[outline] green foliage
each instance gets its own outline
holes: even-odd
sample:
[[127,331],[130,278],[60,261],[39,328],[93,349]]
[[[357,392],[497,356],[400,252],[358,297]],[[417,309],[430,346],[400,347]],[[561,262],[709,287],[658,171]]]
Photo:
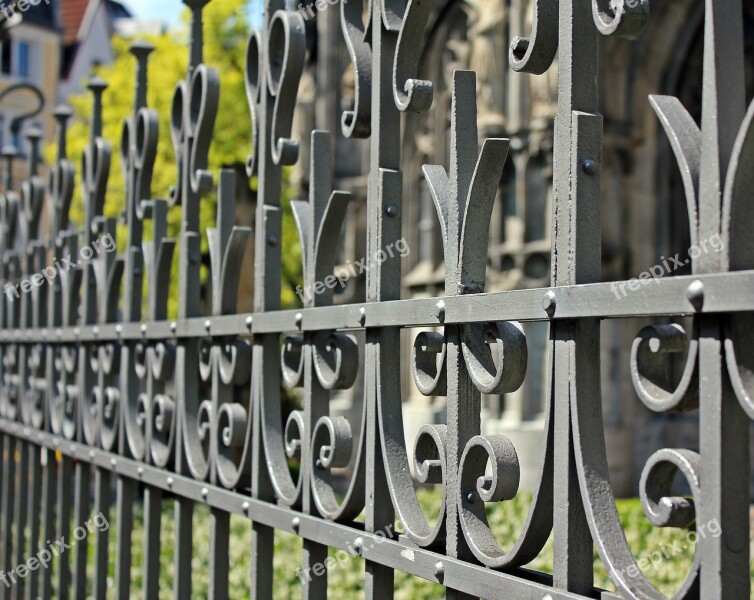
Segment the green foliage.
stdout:
[[[251,147],[251,127],[244,80],[245,50],[250,31],[247,15],[249,0],[225,0],[210,3],[204,12],[204,63],[219,70],[221,85],[220,102],[210,154],[210,169],[217,175],[220,168],[233,168],[241,174]],[[177,169],[170,131],[171,106],[175,88],[180,80],[185,79],[189,53],[189,20],[186,11],[183,29],[176,32],[144,38],[156,47],[149,60],[148,103],[159,115],[159,142],[153,181],[152,198],[168,199],[171,186],[176,184]],[[116,37],[112,41],[116,57],[112,65],[97,68],[96,74],[109,82],[109,87],[104,94],[103,137],[112,143],[113,155],[105,211],[106,216],[119,217],[125,208],[125,189],[120,154],[123,121],[133,113],[136,60],[128,50],[135,40]],[[76,113],[68,134],[68,156],[77,166],[77,182],[81,182],[80,159],[89,141],[90,130],[91,96],[86,92],[67,98]],[[293,304],[296,298],[293,290],[301,278],[300,253],[292,219],[286,210],[283,239],[287,249],[296,248],[284,254],[284,307]],[[212,227],[216,219],[216,198],[212,194],[202,200],[200,210],[202,227]],[[171,318],[177,314],[178,248],[174,259],[169,311]],[[70,216],[75,224],[83,225],[84,211],[81,190],[78,185]],[[175,207],[169,211],[169,236],[177,238],[180,230],[181,208]],[[256,180],[249,182],[244,175],[238,182],[239,188],[246,187],[245,196],[252,198]],[[126,228],[121,223],[118,233],[119,250],[125,248]],[[47,160],[52,161],[55,155],[55,147],[49,146],[46,153]],[[152,237],[148,222],[145,228],[145,241]],[[206,236],[203,236],[202,249],[207,252]],[[284,198],[283,204],[287,209],[289,198]],[[208,275],[205,268],[203,279]]]

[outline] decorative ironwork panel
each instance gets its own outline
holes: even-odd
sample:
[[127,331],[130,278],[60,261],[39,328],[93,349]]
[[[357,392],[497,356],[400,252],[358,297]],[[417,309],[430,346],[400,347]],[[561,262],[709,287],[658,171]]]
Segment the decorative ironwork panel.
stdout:
[[[745,109],[741,1],[706,0],[702,127],[674,97],[649,97],[675,153],[685,187],[692,244],[720,235],[725,249],[692,257],[692,275],[660,279],[615,302],[614,283],[601,282],[600,190],[602,118],[597,109],[600,36],[639,37],[649,16],[649,0],[533,0],[532,31],[512,41],[509,57],[512,70],[542,75],[558,56],[558,112],[555,124],[551,280],[548,288],[485,293],[489,224],[509,149],[508,139],[478,139],[476,77],[472,70],[453,73],[448,165],[424,165],[424,177],[440,223],[445,263],[444,296],[401,301],[401,256],[392,249],[402,236],[401,113],[428,111],[433,99],[433,83],[416,78],[432,2],[343,0],[338,8],[354,75],[353,105],[342,114],[341,131],[311,131],[309,199],[291,203],[301,243],[306,304],[300,311],[280,309],[284,172],[300,155],[291,127],[306,51],[304,18],[279,0],[266,0],[264,27],[249,37],[246,59],[246,89],[252,121],[247,176],[259,178],[255,230],[234,225],[236,172],[207,170],[221,84],[217,70],[203,62],[202,10],[211,0],[183,0],[192,12],[189,69],[175,89],[169,132],[160,132],[158,114],[147,105],[148,44],[136,43],[136,94],[119,144],[126,191],[127,244],[121,253],[93,251],[116,234],[116,220],[103,217],[113,148],[102,136],[103,80],[93,79],[91,134],[79,183],[65,144],[71,109],[57,109],[58,151],[46,182],[40,177],[39,132],[30,132],[29,178],[19,186],[12,180],[14,153],[5,154],[7,174],[0,206],[3,295],[0,305],[0,444],[0,565],[7,573],[51,539],[71,538],[71,521],[83,523],[92,511],[114,520],[113,533],[98,531],[90,554],[85,541],[54,558],[57,570],[41,569],[18,581],[12,597],[86,597],[87,561],[94,561],[93,595],[106,597],[108,564],[115,564],[115,598],[158,596],[161,515],[165,497],[175,498],[174,598],[190,598],[194,506],[201,502],[211,509],[210,597],[228,598],[230,515],[240,515],[253,521],[251,588],[255,599],[273,596],[274,530],[299,535],[304,548],[301,572],[312,573],[334,547],[364,557],[366,598],[391,598],[396,569],[444,585],[450,598],[544,598],[613,597],[593,585],[593,547],[622,598],[663,598],[637,566],[618,517],[607,468],[600,384],[600,328],[602,320],[664,316],[672,322],[639,330],[630,355],[633,384],[643,405],[656,412],[698,411],[701,450],[663,449],[650,456],[639,482],[644,513],[656,528],[717,521],[722,535],[699,537],[692,566],[676,598],[749,598],[749,421],[754,418],[754,235],[754,180],[754,104]],[[548,322],[550,329],[545,435],[537,488],[521,534],[511,549],[499,547],[484,507],[518,495],[520,469],[516,446],[504,435],[481,435],[481,397],[518,390],[527,374],[528,349],[522,322]],[[332,188],[331,137],[369,138],[366,246],[370,258],[364,304],[336,305],[333,291],[339,235],[352,194]],[[421,427],[411,452],[404,439],[400,371],[404,367],[422,394],[447,397],[447,423]],[[154,199],[151,185],[159,135],[171,135],[178,169],[169,200]],[[130,588],[135,503],[144,505],[144,559],[141,592]],[[239,314],[237,300],[245,250],[254,239],[254,313]],[[363,385],[360,420],[331,415],[333,393]],[[436,520],[428,521],[417,500],[416,483],[441,484],[443,499]],[[201,241],[206,234],[210,257],[210,310],[201,301]],[[526,570],[554,533],[553,574]],[[326,598],[327,574],[302,578],[304,598]],[[217,225],[204,231],[198,210],[212,192],[217,196]],[[76,184],[83,192],[85,223],[81,231],[68,219]],[[299,388],[303,407],[285,415],[282,389]],[[420,328],[410,356],[401,355],[401,329]],[[667,377],[669,356],[682,353],[687,361],[679,379]],[[180,237],[167,238],[169,211],[181,211]],[[178,289],[178,319],[167,318],[170,289]],[[676,496],[672,483],[679,474],[692,496]],[[353,468],[345,488],[336,484],[336,473]],[[171,262],[178,253],[178,281],[171,281]],[[108,550],[108,535],[116,536],[116,554]]]

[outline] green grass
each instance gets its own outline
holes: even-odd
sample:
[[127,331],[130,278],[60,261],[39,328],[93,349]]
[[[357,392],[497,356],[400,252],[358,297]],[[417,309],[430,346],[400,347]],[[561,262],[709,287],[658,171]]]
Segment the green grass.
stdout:
[[[671,555],[674,544],[680,551],[648,568],[643,572],[661,592],[669,596],[681,585],[693,560],[693,546],[687,543],[688,530],[654,527],[645,519],[638,499],[618,500],[617,508],[628,542],[637,560],[665,550]],[[274,598],[278,600],[300,598],[300,583],[296,573],[301,561],[302,539],[277,531],[274,562]],[[251,526],[247,519],[231,516],[231,526],[229,583],[232,599],[249,597],[249,568],[251,557]],[[496,538],[503,548],[510,548],[519,535],[532,498],[524,493],[514,500],[487,506],[490,523]],[[194,516],[194,556],[192,566],[193,598],[206,598],[208,594],[208,559],[210,544],[209,509],[197,504]],[[363,597],[364,560],[353,556],[346,561],[342,568],[337,566],[328,572],[329,599],[346,600]],[[161,541],[160,598],[173,598],[173,501],[166,500],[163,508]],[[395,578],[395,597],[399,600],[439,599],[444,597],[443,586],[396,571]],[[133,533],[132,598],[140,597],[143,553],[143,531],[141,510],[137,505],[135,526]],[[425,513],[431,520],[436,516],[440,501],[437,491],[419,490],[418,497]],[[552,572],[552,535],[546,547],[527,568],[548,572]],[[595,585],[610,590],[614,589],[595,550],[594,567]],[[110,535],[111,557],[115,556],[114,527]],[[112,557],[110,577],[115,577]]]

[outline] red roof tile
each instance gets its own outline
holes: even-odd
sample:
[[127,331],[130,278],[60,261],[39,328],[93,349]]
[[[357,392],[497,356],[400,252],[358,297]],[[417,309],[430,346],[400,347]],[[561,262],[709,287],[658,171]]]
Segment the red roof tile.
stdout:
[[[63,29],[63,34],[64,44],[68,45],[75,43],[83,21],[90,0],[68,0],[61,0],[61,17]],[[92,1],[100,1],[98,0],[91,0]]]

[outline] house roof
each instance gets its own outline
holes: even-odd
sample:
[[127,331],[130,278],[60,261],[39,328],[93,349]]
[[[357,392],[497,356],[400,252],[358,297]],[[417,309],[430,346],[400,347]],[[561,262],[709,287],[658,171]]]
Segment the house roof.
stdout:
[[98,6],[104,3],[109,19],[129,18],[133,15],[120,3],[113,0],[60,0],[61,7],[60,12],[64,46],[73,45],[88,33],[89,24]]
[[63,42],[66,46],[76,42],[90,2],[98,2],[101,0],[61,0],[61,7],[60,12],[63,35]]

